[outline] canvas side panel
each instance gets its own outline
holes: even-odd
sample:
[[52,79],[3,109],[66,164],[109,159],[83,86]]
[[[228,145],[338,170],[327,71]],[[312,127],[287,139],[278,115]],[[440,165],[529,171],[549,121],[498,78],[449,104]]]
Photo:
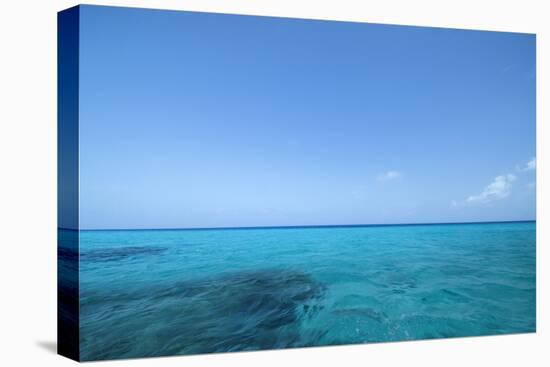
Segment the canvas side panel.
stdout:
[[79,360],[79,224],[79,151],[78,147],[79,111],[79,7],[74,7],[58,13],[58,275],[58,353],[74,360]]

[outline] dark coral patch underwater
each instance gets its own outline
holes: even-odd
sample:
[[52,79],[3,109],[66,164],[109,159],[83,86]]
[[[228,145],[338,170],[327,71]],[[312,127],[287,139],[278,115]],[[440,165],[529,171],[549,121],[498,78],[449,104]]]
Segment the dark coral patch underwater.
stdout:
[[[89,298],[82,294],[81,310],[88,316],[82,326],[82,341],[83,359],[105,359],[219,352],[270,349],[300,346],[300,320],[318,311],[318,302],[324,293],[324,286],[305,273],[297,271],[273,269],[233,272],[219,276],[178,282],[170,285],[153,286],[122,294],[95,294]],[[106,317],[110,319],[109,328],[98,327]]]

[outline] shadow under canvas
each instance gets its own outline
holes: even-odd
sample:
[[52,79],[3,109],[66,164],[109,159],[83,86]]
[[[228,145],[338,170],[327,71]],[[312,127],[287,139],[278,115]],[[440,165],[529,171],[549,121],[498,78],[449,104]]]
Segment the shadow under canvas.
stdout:
[[57,354],[57,345],[56,341],[37,341],[36,344],[37,345],[43,349],[51,353]]

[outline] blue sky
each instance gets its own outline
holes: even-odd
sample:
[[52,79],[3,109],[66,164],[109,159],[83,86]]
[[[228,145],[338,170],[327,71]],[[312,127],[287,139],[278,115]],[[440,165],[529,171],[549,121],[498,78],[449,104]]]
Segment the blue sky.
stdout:
[[151,228],[478,221],[535,219],[535,35],[352,23],[82,6],[81,11],[80,84],[80,228]]

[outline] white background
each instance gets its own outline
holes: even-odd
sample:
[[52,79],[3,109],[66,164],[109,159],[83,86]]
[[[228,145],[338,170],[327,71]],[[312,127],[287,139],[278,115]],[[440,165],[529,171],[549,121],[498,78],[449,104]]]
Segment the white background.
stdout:
[[[56,322],[56,11],[78,4],[71,1],[44,0],[34,1],[3,1],[0,7],[0,167],[0,366],[34,366],[67,365],[75,363],[55,354]],[[94,1],[95,4],[166,8],[188,10],[401,24],[537,33],[537,166],[538,170],[537,263],[537,333],[533,334],[318,348],[292,350],[102,362],[106,366],[217,366],[344,365],[348,366],[383,365],[459,366],[469,365],[540,366],[545,358],[550,361],[548,282],[549,253],[546,248],[549,238],[548,182],[549,174],[546,163],[550,153],[548,121],[550,50],[549,10],[543,8],[545,1],[427,0],[382,1],[378,2],[339,0],[329,2],[298,0],[231,0],[205,0],[173,1]]]

